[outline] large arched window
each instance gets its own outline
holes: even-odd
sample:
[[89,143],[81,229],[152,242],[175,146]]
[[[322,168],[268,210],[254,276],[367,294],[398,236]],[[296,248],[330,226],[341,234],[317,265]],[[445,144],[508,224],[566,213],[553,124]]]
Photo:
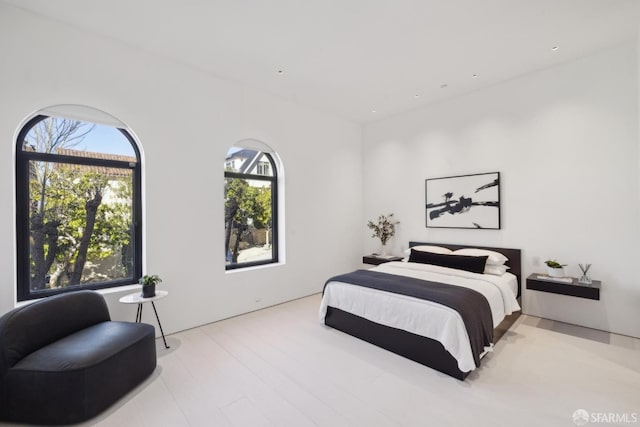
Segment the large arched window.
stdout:
[[131,135],[124,128],[50,114],[41,114],[28,121],[20,131],[17,142],[16,165],[17,299],[27,300],[78,289],[97,289],[136,283],[141,274],[142,245],[141,240],[141,184],[140,153]]
[[272,155],[260,146],[255,140],[252,145],[258,148],[251,148],[235,146],[228,151],[225,161],[225,264],[227,270],[278,262],[277,184],[278,180],[276,164]]

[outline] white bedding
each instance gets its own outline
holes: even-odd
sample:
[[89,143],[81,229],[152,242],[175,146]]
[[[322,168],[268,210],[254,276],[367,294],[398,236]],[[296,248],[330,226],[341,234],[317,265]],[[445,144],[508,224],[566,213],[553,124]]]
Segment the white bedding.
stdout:
[[[323,323],[328,306],[356,315],[376,323],[403,330],[441,342],[445,348],[458,362],[458,368],[464,373],[476,368],[465,326],[459,314],[453,309],[436,303],[398,294],[337,282],[329,282],[325,289],[319,312],[321,322]],[[378,266],[370,270],[471,288],[483,294],[489,303],[495,327],[508,315],[521,309],[516,299],[517,291],[517,277],[509,272],[501,276],[474,273],[432,265],[406,262],[389,262]]]

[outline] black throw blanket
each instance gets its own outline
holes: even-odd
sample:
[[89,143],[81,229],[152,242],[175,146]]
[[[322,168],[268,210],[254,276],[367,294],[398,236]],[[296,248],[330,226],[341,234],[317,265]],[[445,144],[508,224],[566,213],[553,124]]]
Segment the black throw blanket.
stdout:
[[476,366],[480,366],[480,354],[484,351],[484,347],[490,345],[493,341],[493,324],[492,315],[488,301],[481,293],[468,288],[397,275],[365,270],[357,270],[353,272],[336,276],[329,279],[325,284],[332,281],[337,281],[370,288],[404,295],[434,302],[452,308],[459,313],[465,325],[468,334],[473,355]]

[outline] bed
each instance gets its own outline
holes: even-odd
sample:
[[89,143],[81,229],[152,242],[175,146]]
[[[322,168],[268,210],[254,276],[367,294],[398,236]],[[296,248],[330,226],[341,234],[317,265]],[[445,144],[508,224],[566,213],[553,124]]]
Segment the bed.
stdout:
[[[326,325],[415,361],[461,380],[480,365],[481,358],[491,350],[492,344],[499,340],[520,315],[521,287],[521,250],[515,249],[420,242],[410,242],[409,248],[430,246],[455,250],[473,248],[492,251],[504,255],[508,260],[503,264],[509,271],[501,275],[482,274],[414,262],[389,262],[368,270],[358,270],[357,274],[365,275],[361,280],[377,281],[376,275],[389,281],[397,278],[398,282],[429,280],[437,285],[443,284],[445,291],[468,292],[468,287],[485,297],[479,306],[487,305],[490,309],[490,337],[485,333],[485,343],[478,348],[474,323],[456,310],[436,302],[416,298],[406,293],[401,295],[389,290],[377,289],[346,283],[345,275],[337,276],[326,283],[319,312],[321,321]],[[466,310],[477,310],[467,304]],[[485,332],[488,326],[485,320]]]

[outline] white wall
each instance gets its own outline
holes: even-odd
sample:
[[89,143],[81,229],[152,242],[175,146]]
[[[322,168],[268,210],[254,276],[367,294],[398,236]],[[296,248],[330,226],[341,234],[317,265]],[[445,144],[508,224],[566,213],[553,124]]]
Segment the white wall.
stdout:
[[[594,301],[525,290],[524,307],[527,313],[640,337],[640,286],[635,262],[639,257],[640,214],[639,133],[637,47],[632,43],[404,115],[365,126],[363,151],[361,128],[355,124],[211,76],[158,57],[0,4],[0,94],[0,228],[0,314],[14,307],[15,300],[14,213],[14,145],[19,126],[32,112],[55,104],[83,104],[106,111],[129,125],[142,142],[145,154],[147,260],[148,272],[161,275],[171,296],[158,304],[166,332],[173,332],[320,291],[326,277],[358,266],[360,254],[380,248],[364,225],[367,220],[393,211],[401,223],[392,244],[398,253],[410,239],[522,247],[525,274],[543,269],[533,259],[557,258],[570,264],[569,273],[578,275],[577,262],[593,262],[592,277],[603,281],[602,300]],[[285,165],[286,265],[228,274],[224,274],[222,165],[228,147],[243,138],[257,138],[275,148]],[[424,228],[424,178],[493,171],[502,172],[502,230],[437,230]],[[133,319],[134,308],[116,303],[121,291],[107,296],[115,319]]]
[[[143,144],[146,185],[146,235],[147,271],[164,278],[161,288],[170,291],[170,296],[157,304],[165,332],[173,332],[321,291],[327,277],[357,267],[361,253],[362,177],[361,126],[214,77],[158,57],[0,4],[0,94],[0,237],[0,314],[15,306],[14,213],[14,150],[16,133],[24,119],[38,109],[58,104],[79,104],[101,109],[127,123]],[[237,141],[247,138],[261,139],[276,150],[283,162],[285,178],[286,264],[249,271],[224,274],[223,165],[227,149]],[[116,303],[123,292],[107,295],[111,312],[115,319],[133,319],[135,308]],[[154,322],[148,307],[144,319]]]
[[[578,263],[592,263],[591,276],[603,282],[600,301],[532,291],[524,292],[524,311],[529,314],[634,336],[640,337],[640,276],[638,272],[640,226],[638,128],[638,79],[636,42],[630,43],[559,66],[534,73],[417,111],[367,125],[364,131],[365,220],[383,213],[394,212],[401,223],[397,234],[391,242],[397,252],[406,248],[408,240],[418,240],[522,248],[525,274],[545,271],[540,262],[552,257],[569,264],[568,274],[579,275]],[[425,229],[424,179],[494,171],[501,171],[502,229],[498,231]],[[365,249],[376,250],[379,244],[363,231]]]

